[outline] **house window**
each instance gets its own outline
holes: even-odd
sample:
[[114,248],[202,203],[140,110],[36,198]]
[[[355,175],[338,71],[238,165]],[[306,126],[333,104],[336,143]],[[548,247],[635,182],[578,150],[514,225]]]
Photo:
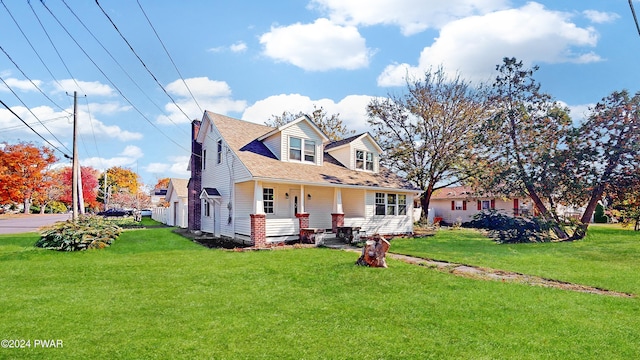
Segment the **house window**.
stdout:
[[406,195],[401,195],[400,193],[398,196],[398,215],[406,215],[407,213],[407,200]]
[[491,202],[488,200],[483,200],[481,204],[481,210],[487,210],[491,209]]
[[302,140],[299,138],[291,137],[289,140],[289,160],[296,160],[301,161],[302,145]]
[[222,141],[221,139],[217,141],[217,160],[216,158],[217,164],[221,164],[222,160],[222,148],[223,150]]
[[396,215],[397,194],[387,194],[387,215]]
[[366,151],[360,150],[356,150],[356,169],[359,169],[373,171],[374,167],[374,158],[373,153]]
[[451,204],[451,209],[452,211],[457,210],[461,210],[466,211],[467,209],[467,201],[461,200],[457,200],[453,201],[452,199]]
[[263,191],[263,209],[265,214],[273,214],[274,212],[274,189],[272,188],[264,188]]
[[203,212],[205,217],[210,217],[210,205],[208,201],[204,200],[203,205]]
[[202,168],[203,170],[206,169],[206,149],[203,149],[202,152]]
[[385,215],[385,194],[383,193],[376,193],[375,196],[375,215]]
[[304,160],[310,162],[315,162],[315,155],[316,151],[315,142],[310,140],[305,140],[304,143]]

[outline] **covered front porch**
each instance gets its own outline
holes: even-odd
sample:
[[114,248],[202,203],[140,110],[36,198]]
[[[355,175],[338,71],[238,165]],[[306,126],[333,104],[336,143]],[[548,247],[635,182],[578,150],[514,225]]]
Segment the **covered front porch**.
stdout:
[[404,194],[399,197],[394,195],[395,204],[385,204],[385,206],[395,206],[393,215],[376,215],[375,210],[376,192],[364,188],[354,187],[328,186],[253,181],[236,184],[236,214],[250,214],[249,218],[239,215],[236,226],[235,237],[250,241],[256,246],[294,240],[299,240],[310,232],[324,232],[326,237],[335,237],[340,227],[349,227],[358,228],[365,233],[406,233],[412,231],[412,195]]

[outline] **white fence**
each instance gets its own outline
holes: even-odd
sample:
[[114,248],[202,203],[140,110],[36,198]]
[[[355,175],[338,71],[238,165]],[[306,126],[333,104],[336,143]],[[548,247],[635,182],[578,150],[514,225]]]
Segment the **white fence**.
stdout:
[[174,205],[167,208],[162,207],[154,208],[152,211],[152,219],[167,225],[172,226],[177,226],[183,228],[187,228],[188,210],[188,205],[183,205],[177,207],[177,213],[174,212]]

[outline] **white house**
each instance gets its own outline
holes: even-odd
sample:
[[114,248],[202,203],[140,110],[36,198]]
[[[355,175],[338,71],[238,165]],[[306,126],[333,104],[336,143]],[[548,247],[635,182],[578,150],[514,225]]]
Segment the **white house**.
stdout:
[[187,226],[188,196],[188,188],[187,190],[188,179],[170,178],[170,179],[167,189],[167,193],[165,197],[166,201],[169,205],[166,220],[166,224],[170,226],[176,226],[186,228]]
[[313,228],[334,231],[340,226],[359,227],[368,234],[404,234],[413,232],[413,199],[421,192],[398,176],[379,165],[381,149],[369,133],[365,133],[332,143],[308,117],[304,116],[277,128],[252,123],[205,111],[202,121],[193,121],[193,154],[189,168],[192,174],[189,184],[189,228],[258,245],[299,238],[302,230]]
[[434,221],[441,221],[451,224],[458,222],[467,222],[472,220],[473,216],[485,210],[494,209],[499,211],[506,215],[518,216],[528,214],[533,214],[533,204],[531,200],[526,197],[516,198],[518,197],[507,198],[497,197],[490,194],[480,196],[475,194],[470,187],[464,186],[442,188],[437,190],[432,195],[429,206],[434,217]]

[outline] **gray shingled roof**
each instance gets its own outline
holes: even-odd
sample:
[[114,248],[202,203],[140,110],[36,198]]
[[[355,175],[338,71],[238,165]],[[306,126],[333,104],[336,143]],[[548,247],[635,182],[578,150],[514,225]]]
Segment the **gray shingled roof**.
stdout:
[[280,161],[262,142],[255,140],[275,128],[241,120],[234,119],[226,116],[206,111],[206,116],[209,117],[226,142],[246,167],[253,177],[269,181],[288,181],[306,184],[328,185],[332,184],[350,186],[366,186],[393,189],[413,190],[419,191],[407,181],[386,169],[381,167],[380,172],[376,174],[369,172],[350,170],[325,152],[323,166],[317,166],[293,162]]

